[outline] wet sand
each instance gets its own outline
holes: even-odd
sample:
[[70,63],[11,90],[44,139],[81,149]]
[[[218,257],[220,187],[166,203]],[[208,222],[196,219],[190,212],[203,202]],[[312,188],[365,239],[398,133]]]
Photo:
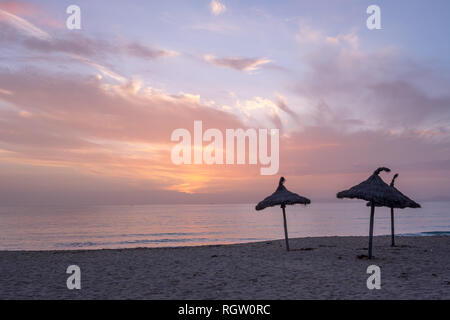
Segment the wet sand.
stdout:
[[[397,247],[390,247],[390,237],[379,236],[374,238],[374,259],[370,260],[360,255],[367,255],[368,237],[320,237],[291,239],[290,244],[292,250],[288,253],[284,248],[284,240],[232,245],[167,248],[151,248],[69,251],[0,251],[0,299],[450,299],[450,236],[414,237],[397,237]],[[66,284],[69,275],[65,271],[69,265],[78,265],[81,269],[81,290],[68,290]],[[370,275],[366,273],[367,267],[373,264],[381,267],[381,290],[368,290],[366,283]]]

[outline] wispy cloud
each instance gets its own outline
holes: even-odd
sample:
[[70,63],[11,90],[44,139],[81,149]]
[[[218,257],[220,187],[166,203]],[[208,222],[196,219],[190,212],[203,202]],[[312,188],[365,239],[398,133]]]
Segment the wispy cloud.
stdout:
[[322,32],[312,27],[308,23],[302,22],[301,21],[299,29],[295,37],[298,42],[304,44],[318,43],[322,41],[324,38],[324,36]]
[[89,60],[89,59],[75,55],[71,55],[73,58],[94,68],[100,72],[104,75],[117,81],[121,83],[126,83],[128,80],[124,77],[111,70],[104,66]]
[[36,15],[38,12],[37,7],[31,4],[32,3],[18,1],[14,0],[15,1],[11,1],[5,0],[7,1],[1,1],[0,4],[0,9],[6,11],[15,15],[21,16],[25,15],[27,16]]
[[162,57],[174,57],[179,55],[179,53],[175,51],[162,49],[155,49],[141,44],[137,42],[134,42],[127,45],[126,44],[125,50],[130,54],[137,57],[145,58],[154,59]]
[[0,89],[0,94],[8,95],[12,95],[14,93],[8,90],[5,90],[1,88]]
[[10,1],[0,1],[0,9],[5,11],[11,14],[21,17],[32,17],[33,21],[37,22],[40,25],[53,28],[60,28],[64,27],[64,21],[60,19],[55,19],[49,15],[47,11],[42,8],[41,6],[36,3],[27,2],[12,0],[14,1]]
[[230,57],[222,58],[213,56],[213,55],[208,54],[203,57],[205,61],[213,65],[220,67],[224,67],[233,69],[239,71],[254,71],[260,69],[260,67],[271,62],[271,60],[264,58],[254,58],[234,57]]
[[68,36],[63,35],[53,36],[37,27],[25,19],[8,12],[0,9],[0,23],[5,24],[0,27],[0,42],[11,42],[15,44],[21,44],[29,49],[50,54],[55,53],[66,53],[70,55],[82,56],[91,58],[96,57],[104,57],[107,55],[114,55],[121,54],[143,59],[156,59],[164,57],[175,57],[180,54],[176,51],[157,48],[145,45],[136,41],[132,42],[125,42],[115,43],[102,39],[97,39],[88,37],[82,34],[72,34]]
[[222,3],[216,0],[212,0],[210,3],[210,10],[213,15],[217,16],[223,14],[227,10],[226,6]]
[[204,31],[212,32],[222,34],[232,34],[239,30],[240,28],[236,25],[223,22],[215,22],[211,23],[201,23],[186,27],[188,29]]
[[326,44],[328,45],[345,46],[350,47],[354,49],[358,48],[359,38],[357,34],[353,31],[346,33],[340,33],[335,36],[328,36],[321,30],[313,27],[308,23],[301,21],[299,29],[295,36],[296,39],[299,43],[309,45],[316,45],[318,46]]
[[0,21],[4,21],[18,30],[30,36],[37,38],[41,40],[48,41],[51,39],[51,36],[46,32],[37,27],[26,20],[20,17],[10,13],[1,9],[0,10]]

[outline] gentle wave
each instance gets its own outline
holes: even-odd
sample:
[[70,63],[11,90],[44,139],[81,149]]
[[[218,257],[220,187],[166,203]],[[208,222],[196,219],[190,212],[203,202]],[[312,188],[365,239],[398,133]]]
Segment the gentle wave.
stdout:
[[88,235],[89,238],[110,238],[111,236],[119,238],[140,237],[157,237],[172,236],[176,237],[195,236],[199,236],[218,235],[223,233],[221,232],[194,232],[190,233],[184,232],[169,232],[165,233],[138,233],[111,235]]
[[179,243],[195,241],[205,241],[211,239],[205,238],[194,238],[196,239],[188,238],[183,238],[181,239],[150,239],[138,240],[122,241],[100,242],[90,242],[92,241],[84,242],[60,243],[56,243],[55,246],[60,247],[67,247],[65,246],[74,247],[89,247],[98,246],[117,245],[140,244],[164,243],[168,243],[172,242],[175,243]]
[[[81,248],[86,247],[109,246],[134,245],[156,244],[161,243],[161,244],[180,243],[202,243],[206,241],[210,243],[213,242],[236,242],[237,239],[240,242],[253,241],[263,241],[267,239],[261,238],[238,238],[240,239],[230,238],[224,239],[202,238],[164,238],[162,239],[141,239],[122,241],[116,241],[94,242],[90,241],[82,242],[58,243],[55,244],[55,247],[62,247]],[[450,236],[450,231],[428,231],[430,232],[406,233],[396,235],[398,236],[440,236],[444,235],[446,236]],[[188,233],[194,235],[198,235],[198,233]]]
[[398,236],[439,236],[443,235],[450,236],[450,231],[428,231],[428,232],[410,233],[399,234]]
[[86,247],[107,246],[128,245],[151,244],[166,243],[164,244],[173,243],[194,243],[203,242],[207,241],[208,243],[212,242],[233,241],[239,240],[240,242],[251,241],[261,241],[265,239],[259,238],[244,238],[234,239],[230,238],[226,239],[197,238],[183,238],[181,239],[149,239],[137,240],[121,241],[99,242],[94,242],[90,241],[84,242],[58,243],[55,244],[56,247],[66,247],[79,248]]

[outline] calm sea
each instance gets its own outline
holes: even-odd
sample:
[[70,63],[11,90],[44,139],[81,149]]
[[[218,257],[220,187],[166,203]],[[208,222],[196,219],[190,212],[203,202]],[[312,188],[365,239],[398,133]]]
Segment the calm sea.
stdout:
[[[227,204],[225,205],[152,205],[118,206],[54,207],[0,207],[0,250],[50,250],[180,246],[239,243],[284,238],[281,208],[271,208],[258,212],[254,210],[254,205],[246,204]],[[288,230],[290,237],[327,236],[344,235],[367,235],[369,226],[369,209],[363,201],[343,201],[333,203],[314,203],[306,207],[300,205],[287,207]],[[424,202],[421,209],[396,210],[396,233],[404,235],[417,235],[450,234],[450,202]],[[390,208],[377,208],[375,214],[375,235],[390,234]]]

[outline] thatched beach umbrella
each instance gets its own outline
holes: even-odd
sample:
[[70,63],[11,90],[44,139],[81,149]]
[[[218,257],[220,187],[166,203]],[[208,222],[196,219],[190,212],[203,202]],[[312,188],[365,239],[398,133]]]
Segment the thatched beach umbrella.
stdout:
[[382,206],[393,207],[401,206],[404,200],[400,192],[397,192],[383,181],[378,175],[382,171],[390,172],[390,169],[385,167],[380,167],[366,180],[355,186],[347,190],[337,193],[337,198],[355,198],[365,200],[371,202],[370,228],[369,237],[369,246],[368,251],[369,259],[372,258],[372,246],[373,230],[375,203],[376,203]]
[[310,200],[295,193],[290,192],[284,185],[285,179],[284,177],[280,177],[279,184],[275,192],[271,195],[265,198],[263,201],[259,202],[255,208],[257,210],[263,210],[264,208],[276,206],[280,205],[282,209],[284,222],[284,227],[286,246],[287,251],[289,251],[289,247],[287,227],[286,217],[285,210],[286,205],[302,204],[306,205],[311,203]]
[[[421,208],[420,204],[417,203],[402,193],[394,186],[396,178],[398,177],[398,173],[396,174],[395,174],[390,184],[390,187],[394,189],[397,192],[403,197],[403,202],[401,205],[394,207],[390,207],[391,209],[391,246],[394,247],[395,245],[395,239],[394,234],[395,236],[394,227],[394,208],[399,208],[401,209],[409,207],[410,208]],[[381,205],[377,203],[375,203],[376,208],[377,207],[381,207]],[[371,206],[371,202],[367,202],[367,206]]]

